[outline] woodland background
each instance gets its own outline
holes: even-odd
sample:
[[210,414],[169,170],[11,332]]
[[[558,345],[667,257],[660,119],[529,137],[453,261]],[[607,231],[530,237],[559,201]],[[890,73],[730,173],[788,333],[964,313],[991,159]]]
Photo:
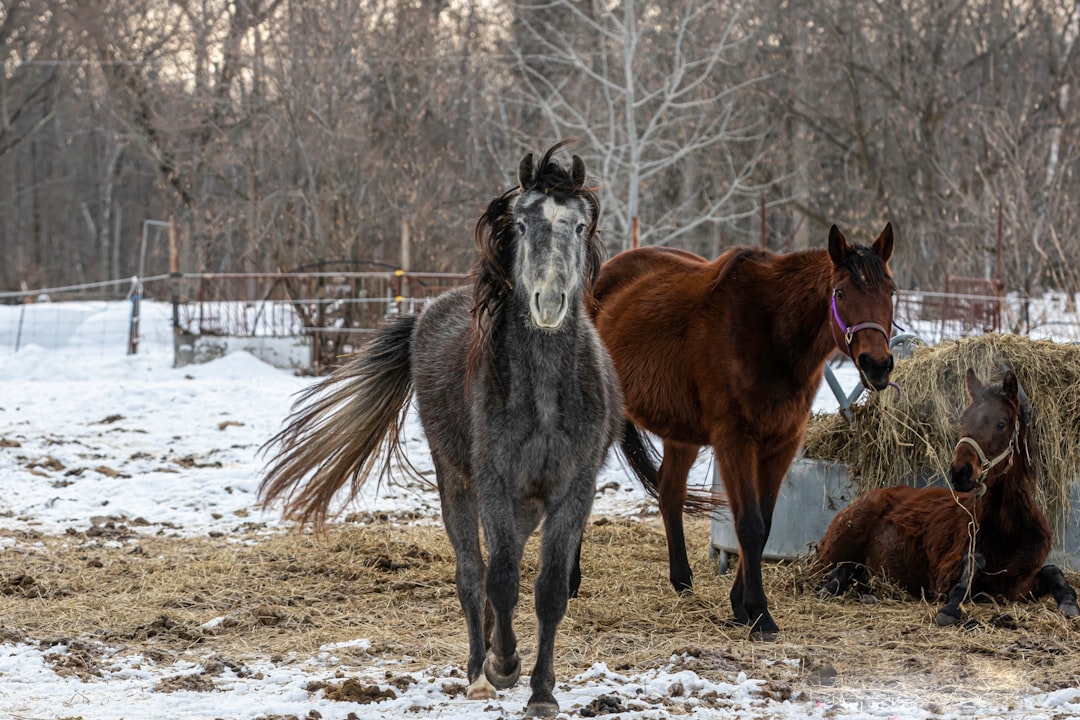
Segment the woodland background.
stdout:
[[[486,202],[512,185],[519,156],[572,136],[602,194],[602,231],[610,254],[629,246],[636,218],[640,244],[671,244],[711,256],[731,244],[766,244],[777,251],[821,245],[832,222],[857,241],[868,242],[891,220],[898,235],[894,269],[900,288],[938,290],[946,274],[992,277],[1000,271],[1005,290],[1061,289],[1075,294],[1080,263],[1080,131],[1078,0],[781,0],[573,2],[569,0],[325,0],[5,0],[0,9],[0,291],[128,277],[137,271],[144,221],[176,218],[185,272],[282,272],[332,258],[402,263],[402,237],[407,238],[409,270],[465,271],[473,257],[472,229]],[[156,242],[146,272],[168,269]]]

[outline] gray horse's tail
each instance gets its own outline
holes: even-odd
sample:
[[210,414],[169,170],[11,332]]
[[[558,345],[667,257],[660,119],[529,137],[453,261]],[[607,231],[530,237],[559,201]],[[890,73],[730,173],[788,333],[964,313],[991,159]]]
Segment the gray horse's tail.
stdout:
[[[620,447],[621,453],[632,471],[650,496],[659,499],[659,485],[658,466],[660,458],[656,450],[632,421],[627,418]],[[723,493],[688,489],[684,507],[685,512],[698,514],[710,512],[727,506],[727,500]]]
[[620,447],[623,456],[631,470],[651,496],[658,497],[658,473],[657,464],[659,459],[656,450],[643,436],[640,430],[631,420],[626,419]]
[[331,514],[330,505],[334,496],[347,482],[351,482],[351,496],[355,496],[376,465],[383,461],[380,477],[386,476],[394,458],[402,459],[398,440],[406,409],[412,395],[410,359],[411,335],[417,316],[399,316],[384,323],[351,361],[299,396],[283,429],[262,447],[262,452],[278,446],[259,489],[260,503],[264,508],[280,498],[285,500],[283,515],[304,524],[311,522],[319,530]]

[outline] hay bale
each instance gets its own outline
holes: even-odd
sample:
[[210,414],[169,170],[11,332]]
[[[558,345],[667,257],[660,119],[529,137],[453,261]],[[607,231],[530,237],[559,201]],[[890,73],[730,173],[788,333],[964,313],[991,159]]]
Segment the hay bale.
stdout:
[[1053,523],[1068,513],[1070,485],[1080,476],[1080,346],[1007,334],[986,334],[916,349],[911,357],[898,362],[892,378],[903,390],[867,394],[865,402],[852,408],[853,421],[850,426],[839,413],[812,416],[804,448],[806,456],[845,463],[860,492],[870,488],[904,484],[915,484],[936,474],[946,475],[959,433],[959,417],[968,403],[964,380],[968,366],[984,379],[1000,380],[1002,361],[1012,367],[1035,409],[1030,431],[1037,445],[1036,463],[1041,472],[1037,499]]

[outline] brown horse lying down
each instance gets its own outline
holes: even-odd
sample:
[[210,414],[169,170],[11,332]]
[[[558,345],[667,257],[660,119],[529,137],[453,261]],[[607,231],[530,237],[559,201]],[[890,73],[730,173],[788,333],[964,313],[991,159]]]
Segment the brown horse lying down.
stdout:
[[900,486],[870,490],[836,515],[820,544],[814,570],[828,573],[821,587],[822,595],[839,595],[855,581],[866,583],[869,572],[894,582],[913,595],[947,600],[935,617],[938,625],[951,625],[961,618],[961,602],[980,593],[1014,600],[1053,595],[1060,611],[1070,618],[1080,614],[1075,593],[1056,566],[1043,564],[1052,547],[1052,532],[1034,497],[1037,475],[1033,463],[1035,452],[1033,440],[1028,434],[1028,412],[1014,372],[1007,369],[1001,385],[984,385],[970,368],[966,380],[971,402],[961,418],[961,437],[955,448],[949,476],[953,488]]

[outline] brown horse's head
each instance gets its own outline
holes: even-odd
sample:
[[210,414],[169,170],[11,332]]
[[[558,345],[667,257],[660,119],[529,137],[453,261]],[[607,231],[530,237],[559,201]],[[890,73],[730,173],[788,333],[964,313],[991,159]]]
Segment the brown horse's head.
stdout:
[[832,265],[832,295],[830,312],[833,336],[837,346],[849,356],[858,368],[863,385],[869,389],[882,390],[888,385],[894,361],[889,344],[893,322],[893,302],[895,287],[888,265],[893,249],[893,234],[890,222],[870,247],[849,243],[835,224],[830,230],[828,250]]
[[955,448],[950,470],[950,482],[957,491],[964,492],[978,488],[983,492],[994,485],[1016,461],[1024,462],[1021,451],[1024,429],[1023,406],[1018,382],[1013,370],[1007,369],[1000,386],[984,384],[970,367],[966,375],[967,391],[971,402],[961,416],[961,436]]

